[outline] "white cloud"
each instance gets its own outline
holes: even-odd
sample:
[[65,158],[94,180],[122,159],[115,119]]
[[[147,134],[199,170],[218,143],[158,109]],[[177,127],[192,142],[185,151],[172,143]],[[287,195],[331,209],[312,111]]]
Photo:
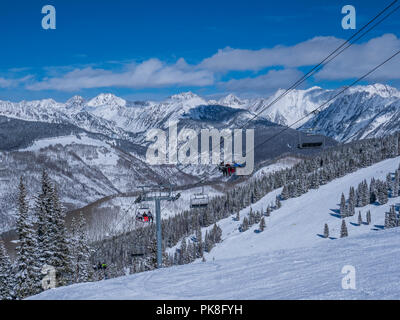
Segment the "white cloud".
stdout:
[[20,78],[11,78],[7,79],[2,77],[0,77],[0,88],[8,88],[15,87],[21,84],[22,83],[24,83],[33,77],[31,75],[27,75],[27,76]]
[[[251,70],[256,71],[268,67],[281,66],[287,68],[293,68],[318,65],[325,57],[342,44],[345,40],[332,37],[317,37],[292,46],[278,46],[271,49],[251,50],[247,50],[227,48],[219,51],[214,55],[202,61],[200,66],[215,72],[242,71]],[[360,44],[354,44],[333,60],[316,75],[316,79],[337,80],[342,80],[352,78],[357,78],[373,68],[400,49],[400,39],[392,34],[386,34],[381,36]],[[369,79],[374,80],[387,80],[400,78],[399,65],[399,58],[397,58],[385,66],[373,73]]]
[[120,72],[116,72],[99,68],[87,67],[73,70],[60,77],[56,77],[33,83],[27,86],[27,89],[34,90],[52,90],[71,91],[89,88],[116,87],[141,88],[152,88],[170,86],[206,86],[214,83],[214,77],[213,73],[207,70],[199,70],[187,64],[183,59],[179,59],[175,64],[168,65],[157,59],[150,59],[139,64],[133,63],[126,65],[124,70]]
[[[124,87],[129,88],[149,88],[217,85],[228,90],[237,91],[264,92],[287,87],[303,75],[297,68],[315,66],[346,40],[333,37],[317,37],[291,46],[279,46],[257,50],[252,50],[225,48],[220,50],[212,56],[203,60],[197,65],[189,65],[182,57],[172,64],[163,62],[158,59],[150,59],[141,63],[123,62],[121,70],[111,69],[90,65],[74,68],[57,69],[56,72],[46,71],[47,77],[36,81],[27,83],[26,88],[30,90],[49,90],[72,91],[91,88]],[[345,51],[314,76],[316,80],[341,80],[355,78],[365,73],[400,49],[400,39],[392,34],[387,34],[363,43],[354,45]],[[372,75],[369,79],[374,81],[379,80],[392,80],[400,78],[398,58]],[[231,71],[260,71],[267,68],[277,69],[257,77],[231,79],[224,82],[216,82],[217,79]],[[0,88],[15,85],[16,81],[0,78]]]
[[[354,44],[352,47],[345,51],[329,64],[316,74],[316,79],[335,80],[342,80],[346,79],[357,78],[363,75],[375,67],[394,54],[395,52],[400,50],[400,39],[392,34],[387,34],[380,37],[372,39],[366,43],[360,44]],[[400,56],[398,56],[377,70],[368,77],[368,80],[389,80],[400,79]]]
[[249,50],[226,48],[220,50],[212,56],[203,60],[199,66],[203,68],[220,72],[235,71],[233,70],[242,71],[251,70],[255,71],[274,66],[295,67],[311,65],[316,64],[337,47],[345,40],[338,39],[334,37],[316,37],[292,46],[277,46],[271,49]]
[[250,78],[234,79],[224,82],[219,83],[220,86],[232,92],[259,93],[268,94],[281,88],[287,88],[296,81],[303,76],[302,72],[296,69],[286,69],[282,70],[271,70],[264,74],[256,77]]

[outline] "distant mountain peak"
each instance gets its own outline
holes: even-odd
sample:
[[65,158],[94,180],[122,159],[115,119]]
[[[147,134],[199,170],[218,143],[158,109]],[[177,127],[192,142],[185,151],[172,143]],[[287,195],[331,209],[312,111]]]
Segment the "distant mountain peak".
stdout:
[[383,84],[379,83],[374,83],[376,84],[372,84],[364,86],[356,86],[348,90],[352,93],[359,92],[366,92],[371,95],[378,95],[384,98],[395,97],[400,98],[400,91],[397,89],[388,85]]
[[108,105],[113,106],[125,106],[127,101],[110,93],[102,93],[90,100],[87,104],[88,106],[93,107]]
[[76,107],[82,107],[86,102],[85,100],[82,96],[76,95],[72,97],[65,103],[67,107],[67,108]]
[[187,100],[196,98],[200,98],[199,96],[190,91],[186,92],[184,92],[177,94],[171,96],[170,98],[173,100]]
[[239,107],[244,105],[247,103],[239,98],[233,94],[228,94],[226,97],[222,98],[218,101],[221,105],[233,107]]

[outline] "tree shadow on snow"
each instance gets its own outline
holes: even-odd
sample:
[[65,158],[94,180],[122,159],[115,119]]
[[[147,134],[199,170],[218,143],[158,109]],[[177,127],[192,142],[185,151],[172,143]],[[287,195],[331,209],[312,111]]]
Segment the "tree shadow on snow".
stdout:
[[341,219],[340,210],[336,209],[329,209],[334,213],[329,213],[330,215],[334,217],[339,218]]
[[[318,235],[321,239],[322,238],[326,239],[324,235],[320,234],[317,234],[317,237]],[[338,238],[332,237],[328,237],[328,239],[333,240],[337,239]]]
[[383,230],[384,228],[384,226],[382,225],[374,225],[375,228],[377,228],[377,230]]
[[351,225],[356,226],[360,226],[358,223],[350,222]]

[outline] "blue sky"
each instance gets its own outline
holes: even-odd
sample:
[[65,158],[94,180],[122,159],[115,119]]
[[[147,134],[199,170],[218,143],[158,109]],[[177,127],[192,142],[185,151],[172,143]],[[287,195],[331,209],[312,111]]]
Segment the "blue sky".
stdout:
[[[231,92],[241,96],[267,96],[277,89],[287,87],[319,61],[328,53],[356,31],[341,28],[342,13],[341,8],[349,3],[357,9],[357,30],[392,1],[345,0],[319,1],[310,0],[298,1],[230,1],[150,1],[54,0],[38,1],[2,0],[0,4],[1,48],[0,53],[0,99],[14,101],[47,98],[63,101],[76,94],[89,98],[101,92],[110,92],[131,100],[160,99],[175,93],[190,90],[203,96],[216,97]],[[307,82],[306,87],[317,85],[328,88],[347,84],[400,48],[400,9],[370,33],[344,55]],[[400,87],[399,57],[367,81],[386,83]],[[42,15],[41,10],[46,3],[56,7],[56,30],[44,30],[41,26]]]

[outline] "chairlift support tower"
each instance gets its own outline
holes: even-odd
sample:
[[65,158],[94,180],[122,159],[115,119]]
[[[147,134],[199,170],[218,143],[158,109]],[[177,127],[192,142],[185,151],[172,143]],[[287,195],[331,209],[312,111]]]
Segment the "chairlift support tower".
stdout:
[[162,244],[161,211],[161,201],[176,201],[180,197],[180,193],[173,195],[172,189],[172,185],[165,186],[139,186],[140,189],[142,189],[142,192],[136,200],[135,203],[154,201],[155,203],[156,218],[157,250],[157,268],[162,268]]

